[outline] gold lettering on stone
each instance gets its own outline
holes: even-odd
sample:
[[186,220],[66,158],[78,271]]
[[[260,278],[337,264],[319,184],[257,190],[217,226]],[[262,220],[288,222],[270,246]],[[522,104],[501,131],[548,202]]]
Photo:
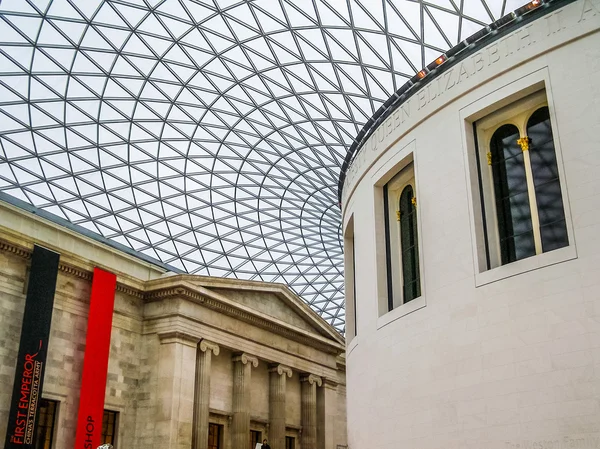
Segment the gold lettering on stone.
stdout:
[[385,124],[386,132],[386,136],[391,134],[393,130],[392,123],[392,117],[390,117],[386,120]]
[[584,0],[582,3],[582,10],[580,18],[578,23],[582,21],[590,18],[596,15],[596,14],[600,14],[600,6],[595,5],[593,0]]

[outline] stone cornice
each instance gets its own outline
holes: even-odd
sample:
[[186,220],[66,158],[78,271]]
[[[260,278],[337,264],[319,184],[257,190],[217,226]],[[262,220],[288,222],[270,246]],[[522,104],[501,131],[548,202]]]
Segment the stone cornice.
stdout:
[[[61,260],[59,263],[59,271],[67,275],[90,281],[93,279],[93,267],[85,266],[86,267],[80,266],[72,261],[67,262]],[[32,249],[6,240],[0,240],[0,252],[8,252],[27,260],[31,258],[33,251]],[[143,294],[141,290],[118,281],[116,287],[116,291],[138,298],[142,298]],[[65,258],[70,259],[68,255]]]
[[178,331],[167,331],[163,332],[159,332],[158,335],[161,344],[179,343],[184,344],[188,346],[196,347],[200,339],[196,336],[184,332]]
[[[274,293],[290,307],[308,319],[313,325],[315,329],[313,333],[272,317],[267,316],[233,301],[194,282],[196,277],[189,275],[180,275],[162,278],[151,281],[140,281],[118,272],[116,291],[137,298],[142,298],[147,301],[158,301],[172,297],[181,297],[221,313],[276,334],[307,345],[330,354],[341,354],[345,350],[343,338],[298,298],[293,295],[286,286],[278,284],[266,284],[249,281],[241,281],[240,289],[259,291]],[[61,273],[91,282],[94,267],[90,261],[86,261],[73,254],[62,252],[59,267]],[[33,251],[33,242],[23,245],[20,237],[9,234],[0,239],[0,252],[7,252],[27,260],[31,258]],[[234,289],[234,283],[230,280],[199,277],[202,285]]]
[[32,250],[28,248],[3,240],[0,240],[0,252],[6,252],[11,253],[19,257],[26,259],[30,259],[32,255]]
[[322,386],[329,389],[336,390],[339,383],[336,381],[332,379],[328,378],[323,378],[322,381],[323,381],[323,385]]
[[[345,347],[335,340],[324,337],[318,334],[313,334],[272,317],[267,317],[257,312],[209,290],[183,281],[180,276],[175,276],[150,283],[150,288],[144,293],[144,299],[149,302],[162,300],[174,297],[184,298],[208,308],[277,334],[306,344],[333,355],[343,353]],[[154,290],[152,286],[158,287]]]

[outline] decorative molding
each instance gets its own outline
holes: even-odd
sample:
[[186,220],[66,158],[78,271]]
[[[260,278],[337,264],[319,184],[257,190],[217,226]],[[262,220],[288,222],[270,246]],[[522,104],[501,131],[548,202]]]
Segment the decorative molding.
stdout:
[[[67,262],[59,262],[59,271],[68,275],[89,281],[91,281],[93,277],[93,269],[83,268]],[[9,242],[4,240],[0,240],[0,252],[7,252],[27,260],[31,259],[32,249]],[[144,293],[140,290],[126,285],[118,281],[116,291],[141,299]]]
[[59,271],[71,276],[90,281],[92,281],[93,276],[93,272],[80,268],[64,262],[59,262]]
[[337,390],[337,388],[339,384],[338,382],[332,379],[328,378],[323,378],[323,387],[326,388],[333,390]]
[[[344,337],[335,330],[321,317],[315,312],[285,284],[267,283],[260,281],[253,281],[238,279],[207,277],[188,274],[182,274],[170,279],[176,278],[180,283],[192,283],[201,289],[211,290],[215,288],[242,291],[248,291],[268,293],[274,294],[288,306],[301,315],[306,317],[315,327],[321,335],[336,341],[341,345],[345,345]],[[147,290],[152,290],[155,283],[163,283],[165,279],[156,279],[149,282]]]
[[209,413],[213,415],[223,417],[230,418],[234,415],[233,414],[232,412],[224,411],[219,409],[209,408]]
[[30,259],[32,255],[32,249],[28,248],[8,242],[4,240],[0,240],[0,251],[5,252],[11,253],[19,257],[26,259]]
[[317,384],[320,388],[323,384],[322,378],[319,376],[313,374],[309,374],[300,378],[301,383],[302,382],[307,382],[312,385],[316,383]]
[[269,420],[255,416],[251,416],[250,419],[251,426],[252,428],[252,424],[259,425],[256,427],[264,426],[265,430],[267,430],[268,432],[269,426]]
[[[223,314],[240,320],[273,333],[283,336],[315,348],[326,353],[338,355],[344,351],[343,345],[334,340],[329,343],[318,338],[312,337],[302,332],[272,321],[259,315],[243,310],[222,302],[217,299],[203,295],[187,286],[177,285],[171,287],[146,291],[125,284],[117,281],[116,291],[135,298],[144,300],[148,302],[159,301],[171,297],[181,297],[202,305]],[[59,271],[67,275],[86,280],[91,282],[93,275],[93,268],[77,266],[71,262],[59,262]],[[24,259],[29,260],[32,254],[32,249],[6,240],[0,240],[0,251],[14,254]],[[278,290],[271,287],[270,292],[284,294]]]
[[287,375],[288,379],[292,377],[292,369],[289,367],[285,365],[281,364],[275,364],[270,366],[269,371],[270,372],[276,372],[280,375]]
[[134,297],[138,299],[142,299],[144,296],[143,291],[132,287],[130,287],[124,284],[117,282],[117,284],[116,291],[124,294],[130,296]]
[[144,293],[144,299],[149,302],[159,301],[172,297],[179,297],[187,299],[223,314],[240,320],[277,334],[308,345],[330,354],[339,354],[345,350],[337,345],[337,341],[330,344],[323,342],[316,338],[312,338],[307,335],[281,325],[270,320],[224,303],[216,299],[201,294],[186,286],[179,285],[150,291]]
[[200,351],[202,352],[211,351],[213,352],[215,356],[218,356],[220,352],[220,347],[215,343],[205,339],[204,339],[202,340],[201,340],[198,346]]
[[197,347],[200,338],[196,336],[184,332],[178,331],[167,331],[163,332],[157,332],[161,344],[167,344],[178,343],[193,347]]
[[234,354],[232,358],[233,363],[234,362],[240,362],[245,365],[249,363],[255,368],[258,366],[258,358],[254,356],[250,355],[246,353],[242,353],[240,354]]

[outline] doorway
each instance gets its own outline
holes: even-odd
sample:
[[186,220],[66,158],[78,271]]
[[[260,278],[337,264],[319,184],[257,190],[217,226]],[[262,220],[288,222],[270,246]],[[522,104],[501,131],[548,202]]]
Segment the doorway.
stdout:
[[208,449],[222,449],[221,442],[221,430],[222,426],[220,425],[209,423]]
[[262,432],[260,431],[251,430],[250,433],[250,449],[255,449],[257,443],[262,443]]
[[285,449],[295,449],[295,439],[294,437],[286,436],[285,439]]

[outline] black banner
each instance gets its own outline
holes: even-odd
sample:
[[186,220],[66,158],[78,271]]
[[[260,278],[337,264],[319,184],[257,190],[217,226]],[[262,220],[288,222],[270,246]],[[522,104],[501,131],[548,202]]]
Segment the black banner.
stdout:
[[14,384],[5,445],[5,449],[28,448],[34,448],[35,431],[38,421],[38,407],[42,392],[55,291],[57,279],[59,260],[59,254],[38,246],[34,246],[28,286]]

